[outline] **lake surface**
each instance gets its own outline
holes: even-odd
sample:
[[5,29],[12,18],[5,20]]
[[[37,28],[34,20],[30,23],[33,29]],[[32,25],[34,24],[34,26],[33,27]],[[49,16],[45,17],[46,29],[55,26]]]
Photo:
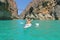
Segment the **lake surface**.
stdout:
[[[55,21],[49,20],[51,21],[44,21],[36,20],[32,21],[32,26],[30,28],[24,29],[25,23],[26,25],[26,20],[0,20],[0,40],[60,40],[60,21],[59,20],[57,21],[53,20]],[[39,24],[38,26],[36,25]]]

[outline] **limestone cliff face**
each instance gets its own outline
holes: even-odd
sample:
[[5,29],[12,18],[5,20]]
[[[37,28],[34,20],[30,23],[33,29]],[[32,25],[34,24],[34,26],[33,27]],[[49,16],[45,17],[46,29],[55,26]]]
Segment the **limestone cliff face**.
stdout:
[[8,8],[11,13],[12,13],[12,16],[10,16],[14,19],[15,18],[19,18],[18,15],[18,11],[16,3],[14,0],[8,0],[8,4],[9,4]]
[[14,1],[15,0],[0,0],[0,19],[4,20],[5,19],[14,19],[18,18],[18,12],[16,4]]
[[[26,7],[26,9],[22,12],[22,14],[20,15],[20,19],[27,19],[27,18],[30,18],[30,19],[38,19],[38,20],[58,20],[60,18],[60,12],[59,12],[60,11],[60,5],[59,4],[60,3],[59,0],[33,0],[32,2],[30,2],[30,4]],[[59,3],[58,2],[59,2]],[[58,10],[59,10],[59,11]],[[22,16],[21,16],[22,15]]]

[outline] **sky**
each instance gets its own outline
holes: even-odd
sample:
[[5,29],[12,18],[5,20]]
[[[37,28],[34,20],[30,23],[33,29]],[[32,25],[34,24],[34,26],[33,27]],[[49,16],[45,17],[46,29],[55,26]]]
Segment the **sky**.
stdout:
[[32,0],[15,0],[17,5],[18,11],[18,15],[20,15],[27,6]]

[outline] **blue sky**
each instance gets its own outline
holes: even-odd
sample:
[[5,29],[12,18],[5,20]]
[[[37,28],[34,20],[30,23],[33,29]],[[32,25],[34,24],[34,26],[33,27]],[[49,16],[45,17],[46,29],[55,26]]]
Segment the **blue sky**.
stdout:
[[18,15],[21,14],[22,11],[26,8],[30,1],[31,2],[33,0],[15,0],[18,8]]

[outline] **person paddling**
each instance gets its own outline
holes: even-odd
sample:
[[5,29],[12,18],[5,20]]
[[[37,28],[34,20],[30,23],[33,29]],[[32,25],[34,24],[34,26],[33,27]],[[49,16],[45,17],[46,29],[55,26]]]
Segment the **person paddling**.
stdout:
[[24,28],[32,27],[31,26],[31,20],[32,19],[28,18],[25,20],[27,21],[25,27]]

